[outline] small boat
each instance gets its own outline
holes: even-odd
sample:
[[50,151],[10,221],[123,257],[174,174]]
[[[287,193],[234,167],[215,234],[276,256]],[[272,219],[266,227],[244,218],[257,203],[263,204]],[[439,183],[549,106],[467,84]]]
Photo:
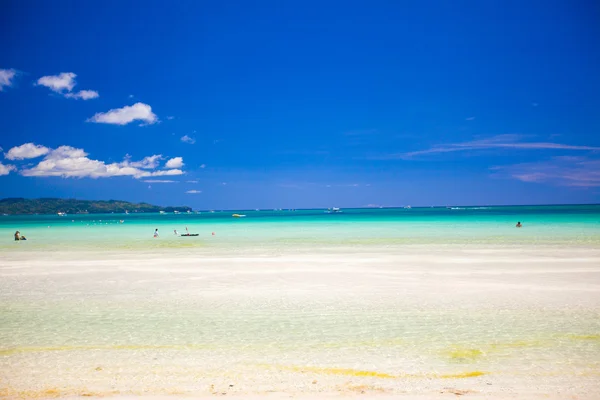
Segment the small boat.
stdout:
[[233,214],[232,217],[237,218],[241,218],[246,217],[246,215],[240,214]]
[[58,212],[57,215],[62,217],[68,215],[66,213],[62,212]]
[[176,210],[175,209],[174,214],[179,214],[180,212]]
[[166,214],[166,212],[164,211],[159,211],[159,214]]

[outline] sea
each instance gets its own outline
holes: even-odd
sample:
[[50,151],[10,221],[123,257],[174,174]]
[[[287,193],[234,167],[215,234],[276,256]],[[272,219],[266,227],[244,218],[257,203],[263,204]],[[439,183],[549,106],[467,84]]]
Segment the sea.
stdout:
[[[313,248],[350,245],[449,244],[533,244],[600,245],[600,205],[557,205],[553,206],[499,206],[345,209],[335,212],[323,209],[305,210],[257,210],[208,211],[175,214],[141,213],[115,214],[33,215],[0,216],[0,237],[6,238],[0,242],[0,251],[22,251],[25,247],[16,247],[11,239],[17,229],[28,239],[27,249],[60,250],[88,250],[92,249],[115,250],[198,248],[224,248],[229,251],[236,251],[241,247],[259,246],[264,250]],[[173,232],[185,233],[187,228],[189,233],[198,233],[198,237],[180,237]],[[155,241],[152,234],[159,229],[159,238]],[[518,221],[524,226],[520,229],[514,229]],[[245,215],[237,219],[234,214]]]

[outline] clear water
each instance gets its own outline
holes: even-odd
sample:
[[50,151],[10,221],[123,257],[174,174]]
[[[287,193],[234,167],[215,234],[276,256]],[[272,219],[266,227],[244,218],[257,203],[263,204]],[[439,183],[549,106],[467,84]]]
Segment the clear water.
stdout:
[[[290,393],[337,392],[439,393],[453,386],[489,394],[570,395],[595,399],[600,395],[600,206],[554,206],[445,209],[357,209],[329,215],[320,210],[288,211],[242,211],[246,218],[232,218],[233,212],[170,215],[130,214],[0,217],[0,301],[0,395],[24,397],[124,393],[145,394],[262,393],[275,390]],[[183,232],[185,227],[201,236],[184,238],[173,235],[173,229]],[[11,240],[16,229],[29,238],[24,243]],[[161,235],[157,240],[151,236],[157,227]]]
[[[465,207],[455,209],[437,208],[389,209],[349,209],[332,215],[320,210],[277,211],[240,211],[246,218],[232,218],[235,211],[194,214],[107,214],[54,216],[0,216],[0,236],[7,239],[0,242],[0,251],[19,250],[10,239],[17,229],[29,239],[26,247],[45,250],[118,249],[209,247],[225,246],[231,248],[247,245],[264,247],[353,245],[436,244],[478,244],[600,244],[600,205],[582,206]],[[198,237],[182,238],[174,236],[173,231],[184,232],[186,225],[191,233],[199,233]],[[155,228],[159,228],[160,240],[152,240]],[[517,221],[523,222],[524,229],[514,229]]]

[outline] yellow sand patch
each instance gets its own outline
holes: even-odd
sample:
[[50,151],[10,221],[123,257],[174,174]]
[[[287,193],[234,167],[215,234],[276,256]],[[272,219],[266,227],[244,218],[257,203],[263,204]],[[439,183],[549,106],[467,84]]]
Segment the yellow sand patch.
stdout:
[[378,372],[374,371],[358,370],[346,368],[338,368],[316,367],[304,366],[306,367],[294,366],[290,366],[286,367],[280,367],[281,369],[288,370],[296,372],[309,372],[325,374],[338,375],[352,376],[357,377],[366,377],[389,378],[396,378],[396,376],[385,373]]
[[570,335],[569,337],[576,340],[583,340],[596,341],[600,341],[600,334],[591,334],[587,335]]
[[471,372],[466,372],[454,374],[446,374],[440,375],[437,377],[444,379],[458,379],[476,377],[484,375],[488,374],[487,373],[480,371],[469,371]]
[[484,352],[478,349],[453,349],[447,353],[450,358],[454,360],[466,360],[473,361],[479,358],[484,355]]
[[276,366],[262,365],[263,367],[304,373],[308,372],[320,374],[338,375],[358,377],[370,377],[388,379],[413,378],[426,378],[449,379],[457,379],[477,377],[488,374],[486,372],[478,371],[471,371],[452,374],[431,374],[427,373],[409,374],[404,373],[397,375],[374,371],[350,369],[350,368],[321,367],[303,366]]

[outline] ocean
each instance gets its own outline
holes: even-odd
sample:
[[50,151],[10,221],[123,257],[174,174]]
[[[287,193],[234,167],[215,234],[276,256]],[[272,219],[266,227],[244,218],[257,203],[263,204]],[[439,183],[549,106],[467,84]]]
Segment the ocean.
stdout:
[[[554,244],[600,244],[600,205],[580,205],[576,206],[533,206],[426,208],[345,209],[338,213],[329,213],[325,210],[204,211],[198,214],[135,214],[101,214],[0,216],[0,237],[7,238],[0,243],[1,251],[23,251],[10,240],[17,229],[28,238],[26,252],[41,248],[45,251],[94,249],[113,250],[165,248],[228,248],[233,251],[242,246],[260,246],[265,249],[355,245],[436,244],[519,244],[523,243]],[[184,232],[186,225],[191,233],[199,233],[198,237],[177,237],[173,231]],[[160,238],[152,241],[154,229],[159,229]],[[232,218],[235,213],[247,215],[243,218]],[[522,222],[523,229],[515,229],[516,222]]]
[[[0,216],[0,246],[0,396],[16,398],[127,395],[210,396],[215,395],[244,396],[278,393],[295,396],[355,395],[444,397],[455,392],[494,398],[600,398],[600,205],[574,206],[470,207],[393,209],[343,209],[339,214],[321,210],[219,211],[196,214],[141,214]],[[12,234],[18,229],[29,240],[15,243]],[[185,228],[199,237],[177,237],[172,231],[185,232]],[[156,228],[161,237],[152,238]]]

